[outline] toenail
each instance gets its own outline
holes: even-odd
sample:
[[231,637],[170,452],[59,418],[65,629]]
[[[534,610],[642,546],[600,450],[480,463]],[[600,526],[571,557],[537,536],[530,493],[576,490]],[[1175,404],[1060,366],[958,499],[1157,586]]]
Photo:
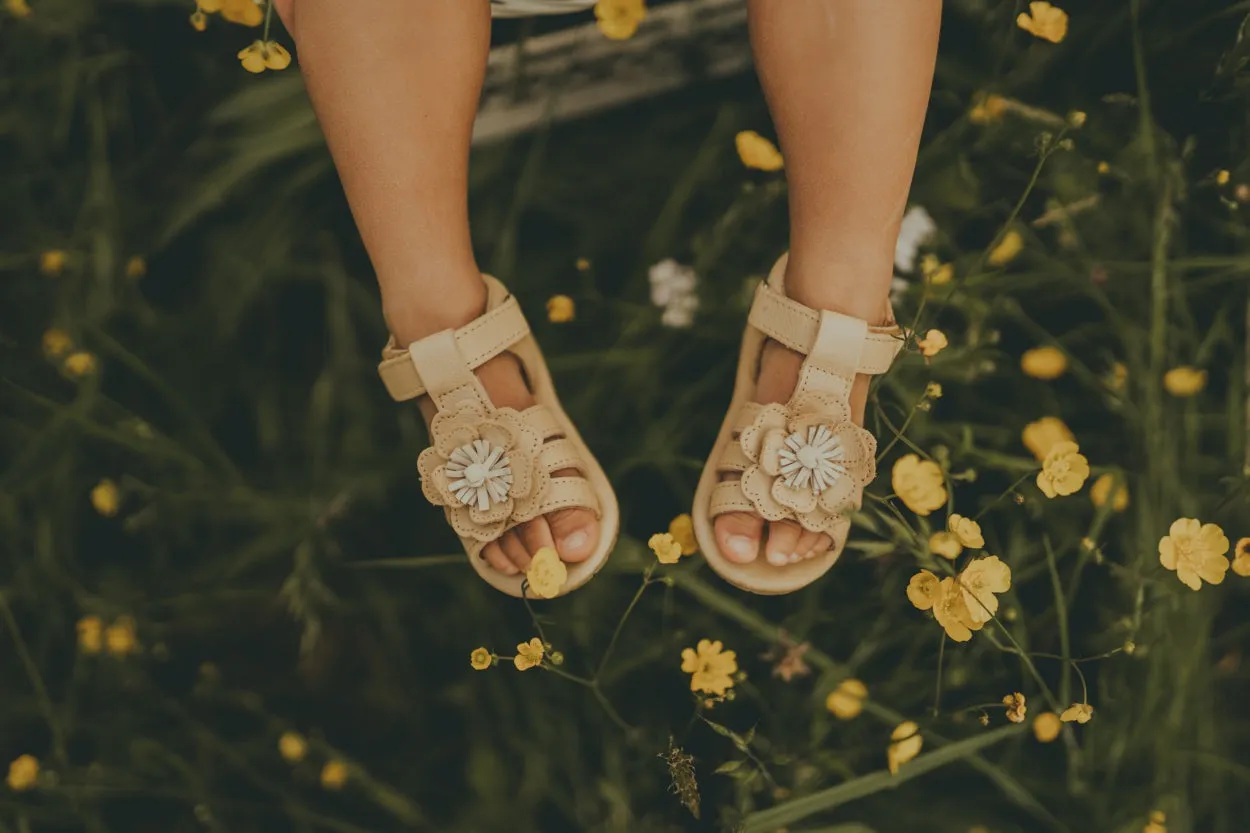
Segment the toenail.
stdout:
[[789,563],[796,563],[800,561],[802,557],[800,553],[792,553],[789,557]]
[[588,540],[588,534],[584,531],[577,531],[564,538],[561,542],[561,549],[565,551],[573,551],[585,546]]
[[728,548],[738,555],[744,557],[755,554],[757,545],[751,538],[744,536],[730,536],[727,541]]
[[782,566],[788,563],[788,558],[786,554],[778,552],[768,553],[767,560],[775,566]]

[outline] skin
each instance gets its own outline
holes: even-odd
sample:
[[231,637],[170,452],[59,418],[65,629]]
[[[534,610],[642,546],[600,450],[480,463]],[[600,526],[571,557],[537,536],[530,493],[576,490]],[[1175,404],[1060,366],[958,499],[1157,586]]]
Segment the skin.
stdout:
[[[343,14],[340,0],[275,0],[275,7],[298,46],[300,66],[354,216],[379,280],[385,320],[401,345],[470,322],[484,310],[485,291],[472,249],[467,204],[469,145],[489,49],[490,13],[487,0],[370,0],[365,14]],[[882,323],[887,319],[894,248],[911,181],[935,63],[941,0],[748,0],[750,35],[757,66],[786,160],[791,228],[787,293],[804,304]],[[598,538],[594,514],[575,509],[556,512],[518,526],[484,549],[483,557],[500,572],[517,574],[541,546],[554,546],[567,563],[586,559]],[[762,556],[780,564],[825,553],[831,541],[788,521],[768,524],[750,513],[732,513],[716,519],[716,537],[725,556],[741,563]],[[764,351],[756,397],[762,402],[786,402],[797,383],[802,357],[770,341]],[[533,403],[514,359],[506,354],[483,365],[477,374],[496,405],[523,408]],[[861,424],[869,380],[861,376],[852,393],[852,409]],[[428,421],[433,405],[423,399],[419,404]]]

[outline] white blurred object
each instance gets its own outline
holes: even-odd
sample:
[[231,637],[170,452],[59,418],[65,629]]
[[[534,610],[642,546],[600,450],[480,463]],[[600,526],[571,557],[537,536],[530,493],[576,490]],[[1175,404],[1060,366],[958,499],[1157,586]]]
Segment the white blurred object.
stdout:
[[654,264],[649,271],[650,293],[652,303],[664,310],[660,320],[666,327],[683,328],[692,325],[694,315],[699,306],[699,300],[696,293],[697,277],[692,267],[685,266],[670,258]]
[[919,248],[933,236],[937,230],[936,224],[926,210],[920,206],[913,206],[904,215],[896,243],[895,256],[895,269],[904,272],[913,272]]

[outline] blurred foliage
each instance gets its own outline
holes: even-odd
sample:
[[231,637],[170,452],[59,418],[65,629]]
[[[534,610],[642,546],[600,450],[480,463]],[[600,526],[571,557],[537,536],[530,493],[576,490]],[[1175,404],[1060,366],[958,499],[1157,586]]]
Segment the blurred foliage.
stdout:
[[[1232,540],[1249,534],[1246,341],[1250,164],[1248,4],[1212,0],[1073,3],[1069,37],[1050,45],[1016,29],[1017,4],[949,0],[940,65],[913,195],[940,229],[925,249],[955,267],[949,285],[914,280],[898,302],[900,320],[946,332],[952,344],[930,362],[909,351],[874,389],[868,423],[891,449],[842,563],[819,585],[785,598],[754,598],[723,585],[694,557],[660,569],[641,543],[687,506],[727,401],[749,288],[785,245],[784,182],[737,164],[734,133],[768,124],[755,81],[735,78],[475,151],[472,202],[480,262],[516,287],[573,414],[620,493],[626,528],[610,567],[586,589],[531,611],[473,578],[440,515],[422,501],[413,463],[424,439],[417,411],[390,403],[372,369],[385,335],[370,271],[295,71],[249,77],[233,56],[254,34],[214,18],[203,35],[190,29],[184,4],[45,0],[28,16],[0,15],[0,198],[6,206],[0,252],[0,762],[32,754],[41,766],[33,789],[0,788],[0,830],[665,831],[1133,831],[1160,809],[1170,832],[1240,833],[1250,807],[1250,718],[1246,718],[1247,578],[1192,592],[1158,564],[1158,541],[1178,516],[1219,523]],[[965,645],[948,644],[903,593],[942,517],[917,518],[889,495],[889,464],[908,449],[938,461],[948,476],[954,510],[981,518],[988,546],[1014,569],[998,620]],[[1095,470],[1125,476],[1132,504],[1119,515],[1080,494],[1047,501],[1031,483],[1037,465],[1021,443],[1023,425],[1048,414],[1068,422]],[[746,673],[732,700],[709,707],[691,699],[679,654],[702,637],[723,640]],[[691,329],[665,329],[647,298],[647,266],[671,256],[697,268],[702,306]],[[1044,745],[1002,715],[1001,697],[1021,690],[1033,714],[1079,700],[1085,683],[1095,719]],[[507,657],[539,627],[564,661],[519,675],[507,662],[479,674],[467,662],[479,644]],[[921,724],[926,750],[895,777],[883,772],[891,729],[906,718]],[[1043,343],[1066,353],[1069,372],[1048,383],[1021,374],[1017,357]],[[825,696],[849,675],[868,685],[864,714],[844,723],[825,710]],[[1183,400],[1162,391],[1163,372],[1181,364],[1207,370],[1207,389]],[[537,313],[553,292],[577,299],[577,320],[550,325]],[[769,665],[800,642],[812,674],[782,681]],[[60,328],[90,360],[44,356],[44,332]],[[1013,231],[1024,251],[1004,266],[987,267],[987,251]],[[1117,361],[1128,369],[1122,392],[1103,379]],[[968,113],[989,92],[991,117]]]

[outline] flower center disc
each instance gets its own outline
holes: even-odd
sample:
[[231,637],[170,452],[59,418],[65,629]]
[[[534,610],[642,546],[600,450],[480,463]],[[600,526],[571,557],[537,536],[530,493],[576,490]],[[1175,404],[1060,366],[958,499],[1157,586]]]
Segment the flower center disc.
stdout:
[[796,454],[796,457],[801,466],[807,469],[814,470],[819,467],[823,459],[822,452],[812,445],[803,445]]
[[471,486],[476,487],[481,485],[485,482],[487,474],[487,467],[481,463],[475,463],[465,468],[463,477]]

